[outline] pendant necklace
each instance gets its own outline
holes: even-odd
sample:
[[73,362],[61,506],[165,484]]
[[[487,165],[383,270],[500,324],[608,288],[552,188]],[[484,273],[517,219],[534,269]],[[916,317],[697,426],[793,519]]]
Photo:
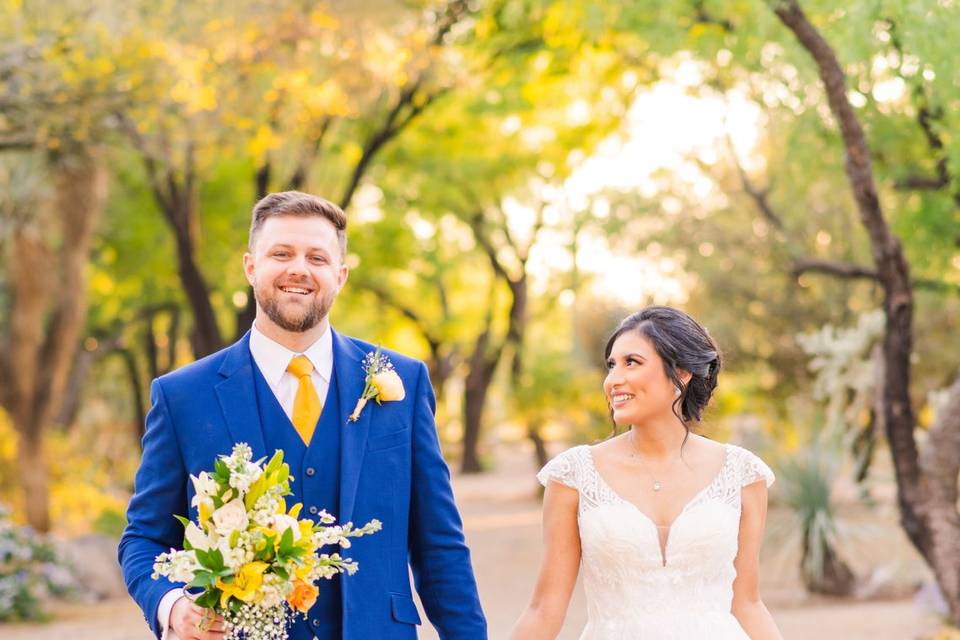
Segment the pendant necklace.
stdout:
[[650,477],[653,481],[652,487],[654,492],[660,492],[662,488],[662,484],[653,474],[643,459],[643,458],[638,455],[635,440],[635,434],[632,428],[630,432],[631,452],[630,456],[639,460],[643,469]]

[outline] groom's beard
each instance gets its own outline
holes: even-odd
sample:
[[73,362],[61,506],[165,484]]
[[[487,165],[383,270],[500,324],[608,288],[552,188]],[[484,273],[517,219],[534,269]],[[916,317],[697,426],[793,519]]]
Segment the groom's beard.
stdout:
[[279,295],[276,289],[272,286],[265,290],[255,286],[254,295],[257,302],[272,322],[283,330],[300,333],[313,328],[326,317],[333,305],[337,292],[334,290],[315,297],[312,302],[305,308],[291,304],[283,305],[279,299]]

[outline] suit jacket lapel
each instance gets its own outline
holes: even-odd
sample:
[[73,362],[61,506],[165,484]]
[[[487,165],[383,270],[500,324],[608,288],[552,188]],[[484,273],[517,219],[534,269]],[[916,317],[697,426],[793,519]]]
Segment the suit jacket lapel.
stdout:
[[356,422],[349,422],[348,417],[352,412],[365,387],[365,373],[363,367],[363,359],[366,354],[347,338],[333,332],[333,347],[334,367],[336,371],[340,409],[339,424],[341,431],[340,495],[338,520],[341,524],[349,521],[352,515],[363,457],[369,432],[369,417],[371,413],[371,407],[366,407]]
[[252,357],[249,350],[249,339],[250,335],[249,331],[236,343],[230,347],[218,372],[223,379],[214,387],[233,443],[245,442],[251,446],[254,461],[267,455],[256,399]]

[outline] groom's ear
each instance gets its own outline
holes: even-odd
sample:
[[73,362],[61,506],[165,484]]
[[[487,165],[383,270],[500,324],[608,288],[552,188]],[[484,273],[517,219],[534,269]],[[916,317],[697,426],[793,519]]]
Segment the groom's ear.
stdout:
[[248,282],[252,287],[254,284],[254,260],[252,254],[249,252],[245,252],[243,256],[243,266],[245,275]]

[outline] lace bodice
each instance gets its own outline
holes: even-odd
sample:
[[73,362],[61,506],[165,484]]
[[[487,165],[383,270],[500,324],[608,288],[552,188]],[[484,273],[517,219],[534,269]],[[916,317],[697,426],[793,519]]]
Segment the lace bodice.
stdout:
[[774,474],[762,460],[747,450],[727,443],[722,467],[712,481],[686,504],[670,526],[663,549],[656,524],[636,506],[616,494],[595,468],[590,446],[572,447],[549,462],[537,475],[540,483],[559,482],[579,491],[578,520],[581,540],[582,566],[589,620],[580,640],[739,640],[748,638],[730,612],[735,571],[733,561],[737,554],[742,487],[763,480],[768,486],[774,482]]

